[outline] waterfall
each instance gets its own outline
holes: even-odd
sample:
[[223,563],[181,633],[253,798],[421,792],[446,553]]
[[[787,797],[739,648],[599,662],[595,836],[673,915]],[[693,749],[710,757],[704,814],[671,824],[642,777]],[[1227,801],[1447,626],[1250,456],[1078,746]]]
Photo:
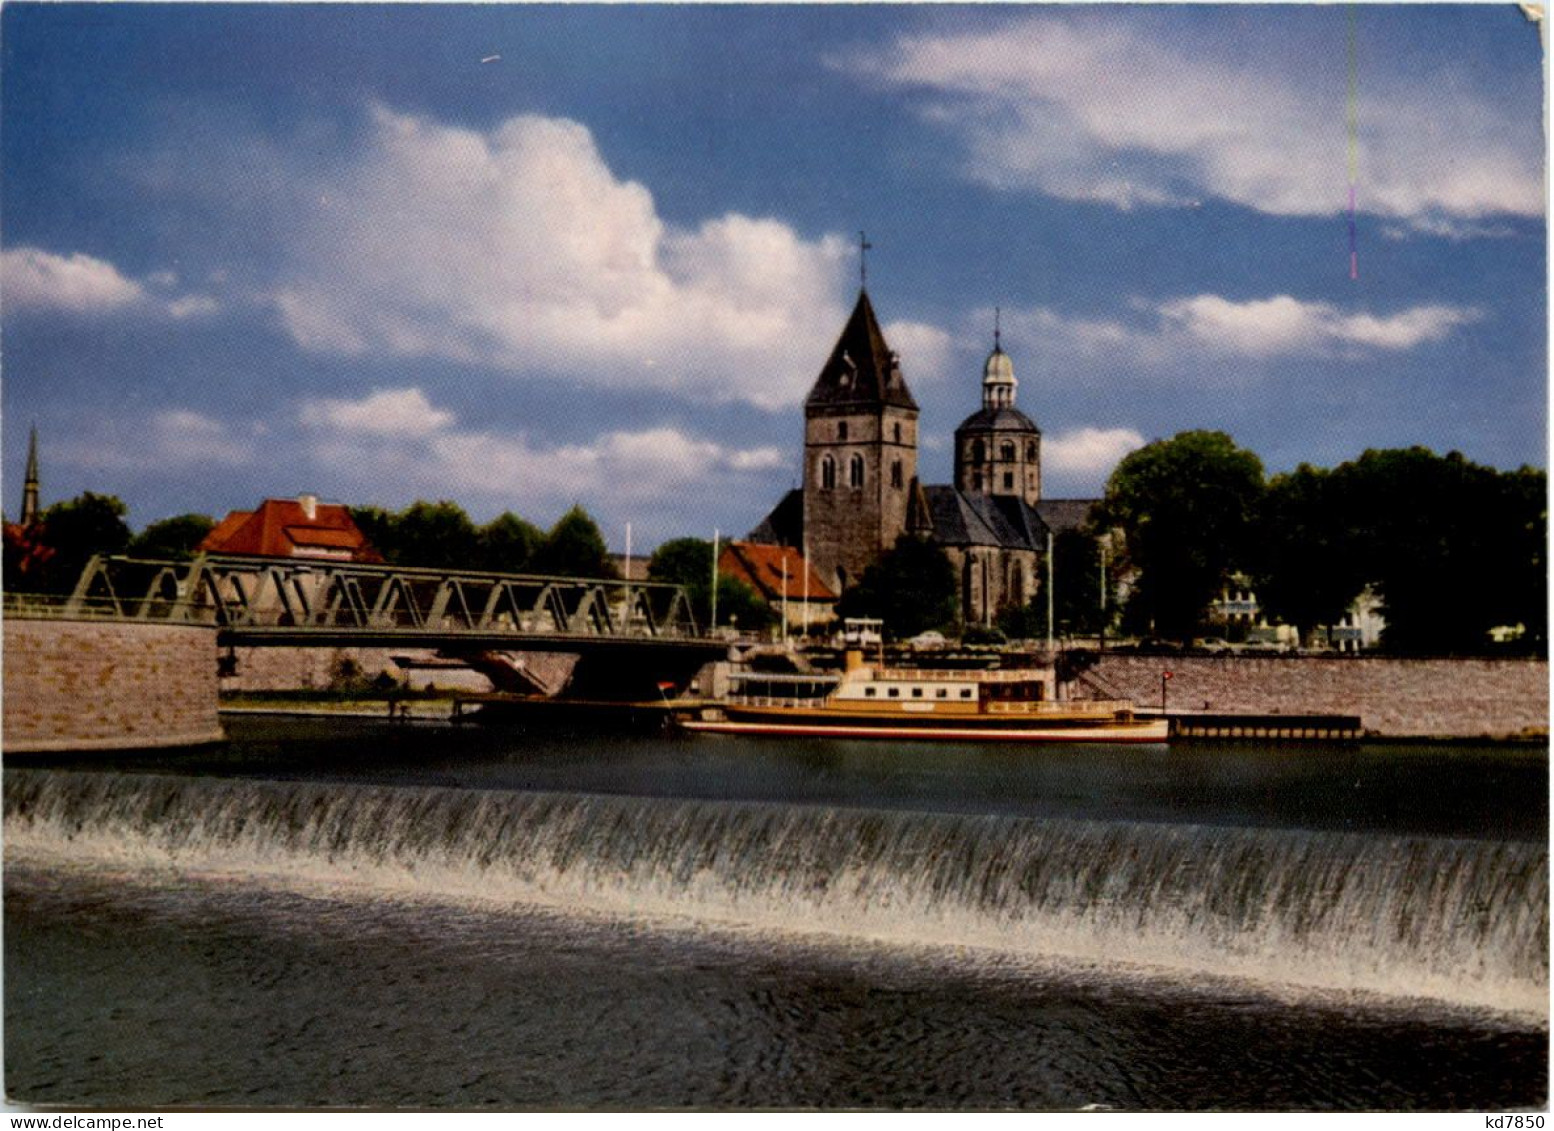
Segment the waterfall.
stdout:
[[1191,974],[1221,974],[1326,990],[1362,990],[1547,1015],[1548,853],[1544,844],[1306,831],[963,815],[739,802],[118,774],[9,770],[4,779],[4,831],[8,858],[354,883],[389,892],[659,915],[918,943],[971,945],[1090,963],[1125,961]]

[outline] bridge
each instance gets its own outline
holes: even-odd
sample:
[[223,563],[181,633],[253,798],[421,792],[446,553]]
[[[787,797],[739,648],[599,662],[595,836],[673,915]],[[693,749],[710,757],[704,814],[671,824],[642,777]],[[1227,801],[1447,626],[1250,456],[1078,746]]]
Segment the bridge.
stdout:
[[623,697],[656,692],[656,682],[668,680],[682,687],[702,664],[727,655],[728,641],[699,635],[685,588],[664,583],[407,567],[315,559],[204,555],[182,562],[99,555],[91,560],[58,615],[214,625],[221,647],[407,647],[431,649],[489,671],[493,654],[540,651],[576,653],[580,658],[574,685]]

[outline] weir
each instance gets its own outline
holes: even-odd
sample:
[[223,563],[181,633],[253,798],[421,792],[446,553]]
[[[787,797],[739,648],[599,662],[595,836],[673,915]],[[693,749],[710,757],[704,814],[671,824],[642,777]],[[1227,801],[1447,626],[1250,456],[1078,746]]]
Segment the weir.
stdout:
[[734,802],[117,774],[10,771],[3,782],[7,858],[126,866],[187,876],[208,872],[267,880],[365,886],[385,894],[535,904],[619,914],[648,914],[920,944],[973,945],[1022,955],[1156,967],[1176,977],[1228,974],[1268,984],[1429,998],[1547,1020],[1548,856],[1546,844],[1290,830],[1035,819]]

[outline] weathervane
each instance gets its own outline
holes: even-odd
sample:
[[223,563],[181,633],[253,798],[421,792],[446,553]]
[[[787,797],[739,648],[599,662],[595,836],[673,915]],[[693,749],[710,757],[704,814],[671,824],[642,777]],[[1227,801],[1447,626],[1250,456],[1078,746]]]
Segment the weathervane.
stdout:
[[872,249],[873,245],[867,242],[865,232],[860,230],[859,234],[860,260],[860,280],[861,288],[866,289],[867,277],[867,271],[866,254],[868,250]]

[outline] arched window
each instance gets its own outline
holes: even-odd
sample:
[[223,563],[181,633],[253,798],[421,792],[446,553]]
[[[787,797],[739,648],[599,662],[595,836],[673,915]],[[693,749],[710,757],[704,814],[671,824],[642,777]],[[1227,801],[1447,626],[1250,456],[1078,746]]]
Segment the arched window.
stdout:
[[1016,448],[1013,442],[1006,441],[1002,443],[1000,450],[1000,458],[1005,461],[1013,461],[1016,457]]
[[1037,458],[1037,443],[1033,440],[1027,443],[1026,450],[1026,460],[1033,463]]
[[890,476],[892,488],[901,488],[903,485],[903,479],[902,466],[900,460],[896,460],[892,462]]
[[974,441],[971,446],[971,459],[973,462],[980,463],[984,461],[986,457],[986,450],[982,441],[979,439]]
[[838,424],[837,429],[837,437],[839,441],[846,441],[848,438],[848,423],[844,421]]
[[836,465],[831,456],[827,455],[821,460],[820,479],[822,489],[829,490],[834,489],[836,485]]
[[894,440],[897,444],[901,443],[902,437],[901,423],[897,422],[893,426],[893,436]]
[[864,487],[864,460],[862,454],[855,454],[850,457],[848,477],[849,486],[856,489]]

